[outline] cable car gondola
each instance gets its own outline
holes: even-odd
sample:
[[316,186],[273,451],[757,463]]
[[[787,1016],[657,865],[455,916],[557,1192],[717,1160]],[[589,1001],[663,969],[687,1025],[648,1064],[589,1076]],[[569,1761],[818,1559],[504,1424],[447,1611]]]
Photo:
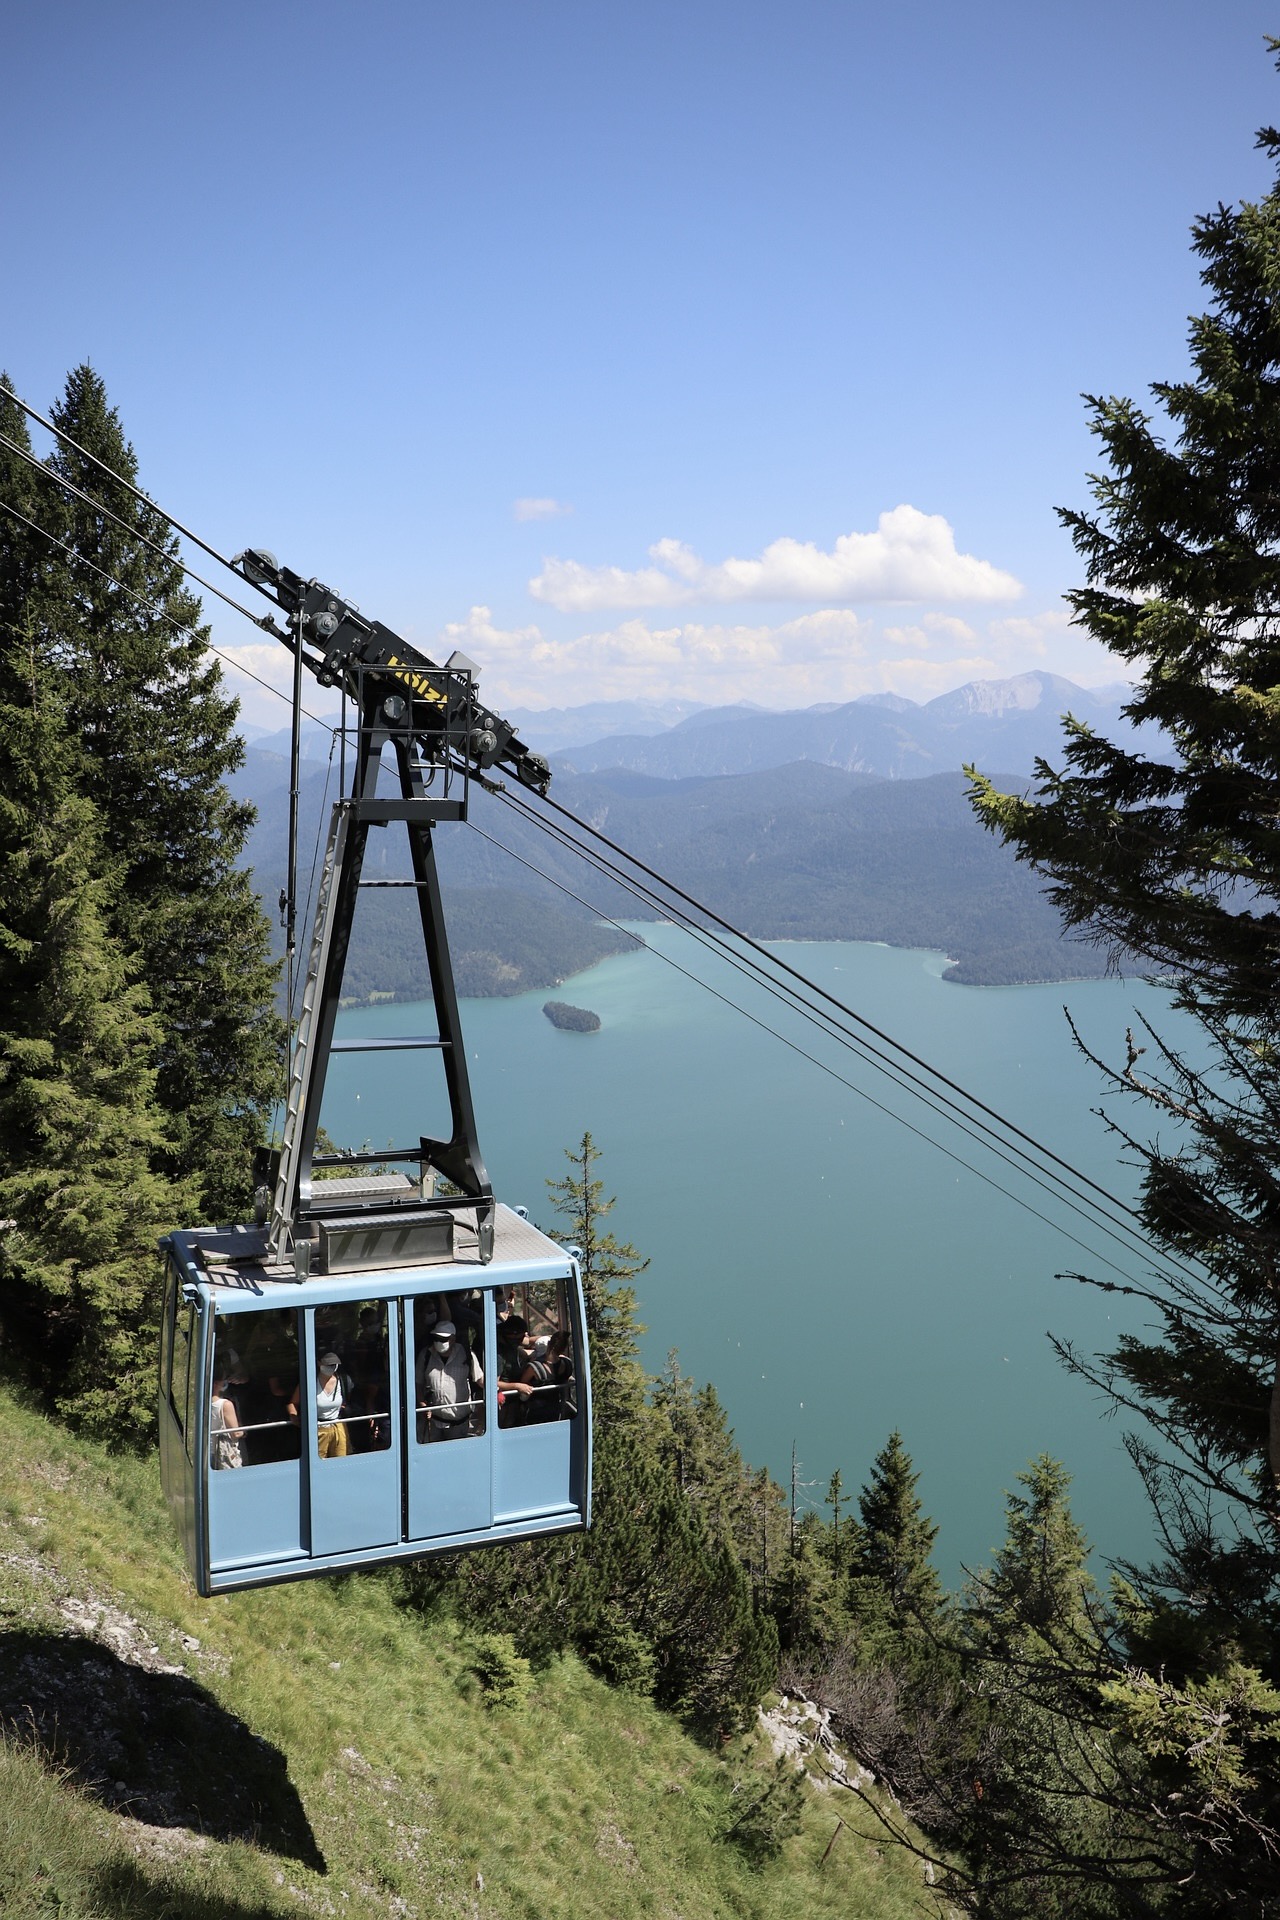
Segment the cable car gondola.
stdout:
[[[167,1501],[201,1595],[580,1528],[591,1519],[590,1376],[581,1278],[574,1254],[496,1200],[479,1150],[431,835],[437,822],[466,820],[471,778],[497,765],[542,792],[550,771],[475,694],[475,669],[458,655],[441,668],[314,581],[304,581],[256,550],[236,564],[286,610],[295,667],[289,925],[295,891],[300,669],[342,689],[355,711],[352,778],[333,811],[294,1036],[281,1146],[266,1158],[254,1223],[176,1232],[166,1238],[159,1391],[160,1471]],[[362,886],[410,888],[416,900],[436,1022],[435,1034],[338,1039],[334,1032],[351,929]],[[332,1054],[412,1052],[448,1105],[448,1132],[401,1146],[332,1152],[319,1149],[322,1097]],[[362,878],[368,834],[402,822],[408,835],[411,879]],[[389,753],[400,776],[398,797],[377,795],[378,770]]]
[[[407,1266],[367,1264],[298,1282],[293,1263],[273,1261],[262,1227],[176,1233],[167,1240],[161,1362],[160,1445],[163,1483],[197,1588],[202,1595],[585,1526],[590,1518],[589,1380],[578,1269],[573,1257],[509,1208],[496,1208],[493,1259],[482,1267],[473,1235],[447,1213],[458,1243],[451,1258]],[[557,1345],[568,1361],[558,1377],[521,1391],[500,1381],[503,1323],[524,1320],[534,1341]],[[427,1372],[442,1357],[464,1384],[452,1405],[429,1412],[424,1406]],[[337,1358],[338,1416],[326,1421],[320,1362]],[[228,1425],[214,1413],[215,1397],[236,1410]],[[452,1326],[447,1355],[435,1329]]]

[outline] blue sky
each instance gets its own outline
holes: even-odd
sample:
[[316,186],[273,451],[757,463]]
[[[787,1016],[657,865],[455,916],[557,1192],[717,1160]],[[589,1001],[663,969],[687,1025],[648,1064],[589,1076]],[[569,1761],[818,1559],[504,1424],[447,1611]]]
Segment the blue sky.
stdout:
[[[483,666],[487,698],[532,706],[663,695],[791,706],[889,688],[922,699],[966,680],[1044,667],[1093,684],[1116,677],[1112,663],[1066,629],[1059,596],[1080,574],[1053,507],[1082,504],[1092,452],[1080,391],[1137,393],[1184,368],[1186,316],[1202,304],[1187,232],[1195,214],[1270,185],[1253,130],[1280,115],[1280,86],[1262,40],[1280,16],[1255,1],[882,3],[468,0],[468,4],[46,4],[9,15],[0,156],[5,272],[0,278],[0,360],[25,398],[47,405],[71,364],[88,357],[104,376],[156,497],[226,550],[263,543],[430,649],[459,644]],[[214,638],[285,685],[284,658],[218,611]],[[250,689],[245,717],[272,725],[283,715]]]

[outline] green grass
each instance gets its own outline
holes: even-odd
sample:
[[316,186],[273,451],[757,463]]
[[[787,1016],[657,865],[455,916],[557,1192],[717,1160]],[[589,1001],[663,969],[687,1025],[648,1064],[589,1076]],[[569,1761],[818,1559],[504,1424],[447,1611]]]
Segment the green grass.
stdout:
[[[354,1576],[201,1602],[192,1592],[170,1534],[151,1463],[109,1458],[0,1395],[0,1703],[10,1730],[0,1747],[0,1912],[8,1916],[171,1916],[173,1920],[229,1920],[272,1915],[502,1916],[502,1920],[703,1920],[780,1915],[892,1920],[938,1912],[912,1861],[877,1843],[867,1814],[846,1794],[812,1792],[802,1826],[777,1859],[757,1870],[722,1835],[768,1762],[751,1739],[713,1756],[648,1704],[609,1689],[572,1658],[534,1675],[523,1705],[494,1704],[477,1671],[493,1653],[446,1616],[423,1622],[398,1609],[388,1581]],[[847,1823],[825,1866],[819,1863],[840,1817]]]

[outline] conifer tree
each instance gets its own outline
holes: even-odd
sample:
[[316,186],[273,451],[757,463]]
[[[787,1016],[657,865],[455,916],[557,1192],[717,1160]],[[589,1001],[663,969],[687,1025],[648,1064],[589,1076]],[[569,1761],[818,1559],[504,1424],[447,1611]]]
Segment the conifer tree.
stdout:
[[638,1418],[644,1402],[645,1377],[639,1358],[639,1339],[645,1328],[636,1320],[636,1294],[633,1282],[649,1263],[631,1244],[620,1242],[603,1224],[617,1200],[604,1197],[604,1182],[593,1172],[600,1152],[588,1130],[576,1146],[565,1150],[571,1169],[562,1179],[546,1181],[552,1204],[562,1223],[556,1236],[578,1246],[589,1338],[592,1344],[593,1396],[601,1422],[624,1424]]
[[[1067,921],[1100,942],[1136,955],[1168,981],[1203,1034],[1212,1066],[1206,1071],[1152,1030],[1139,1028],[1106,1073],[1116,1094],[1138,1094],[1183,1131],[1168,1149],[1131,1142],[1145,1161],[1142,1213],[1154,1237],[1176,1256],[1190,1255],[1208,1276],[1158,1288],[1151,1296],[1164,1322],[1158,1338],[1129,1338],[1090,1375],[1146,1417],[1176,1464],[1171,1484],[1149,1444],[1134,1448],[1171,1533],[1202,1531],[1194,1514],[1177,1510],[1192,1488],[1250,1517],[1224,1551],[1252,1562],[1251,1591],[1275,1581],[1280,1505],[1280,1129],[1276,1071],[1280,1053],[1280,837],[1274,832],[1280,786],[1280,364],[1280,183],[1260,203],[1220,208],[1193,229],[1211,308],[1191,324],[1191,377],[1152,387],[1170,434],[1129,399],[1091,399],[1092,424],[1110,468],[1094,480],[1096,513],[1063,512],[1087,572],[1087,584],[1068,596],[1080,624],[1139,675],[1126,714],[1164,727],[1170,751],[1157,759],[1068,721],[1060,769],[1039,762],[1034,795],[1006,796],[975,775],[979,815],[1043,873]],[[1184,1585],[1231,1609],[1195,1544]],[[1262,1634],[1274,1640],[1280,1595],[1273,1592]],[[1280,133],[1264,129],[1258,143],[1280,161]],[[1230,1630],[1253,1640],[1258,1632],[1240,1615]]]
[[[167,1122],[152,1159],[157,1170],[178,1180],[197,1175],[206,1217],[227,1218],[249,1202],[252,1152],[280,1083],[280,1034],[266,924],[247,873],[238,868],[253,810],[231,799],[222,783],[243,757],[234,729],[238,704],[225,693],[197,600],[185,588],[175,536],[161,518],[61,441],[47,465],[110,510],[125,527],[47,482],[41,490],[41,521],[73,550],[48,549],[43,564],[48,655],[65,680],[67,722],[84,749],[84,785],[101,821],[104,848],[119,878],[107,905],[112,933],[135,960],[156,1021],[157,1096]],[[98,374],[83,365],[72,372],[52,417],[65,434],[135,485],[138,463]]]
[[990,1571],[975,1578],[966,1597],[970,1628],[980,1621],[984,1643],[1014,1641],[1033,1633],[1045,1640],[1093,1633],[1091,1609],[1097,1590],[1087,1566],[1089,1548],[1085,1534],[1073,1518],[1068,1498],[1071,1477],[1062,1464],[1046,1454],[1038,1457],[1017,1479],[1024,1492],[1007,1495],[1006,1537]]
[[828,1551],[833,1573],[837,1581],[841,1580],[848,1558],[847,1529],[848,1524],[846,1519],[844,1534],[841,1529],[842,1508],[846,1505],[843,1477],[838,1467],[832,1473],[825,1498],[826,1503],[831,1511]]
[[[1042,873],[1068,922],[1093,939],[1133,955],[1168,982],[1199,1033],[1185,1049],[1143,1025],[1102,1069],[1113,1092],[1147,1101],[1153,1134],[1127,1116],[1115,1129],[1144,1165],[1141,1215],[1166,1264],[1137,1290],[1155,1324],[1094,1361],[1063,1345],[1064,1359],[1144,1425],[1128,1441],[1155,1506],[1164,1555],[1153,1568],[1132,1568],[1119,1597],[1121,1641],[1090,1675],[1088,1658],[1059,1650],[1060,1734],[1067,1736],[1086,1693],[1115,1709],[1105,1735],[1125,1761],[1111,1800],[1115,1823],[1104,1842],[1078,1835],[1049,1865],[1061,1884],[1109,1873],[1118,1912],[1267,1911],[1280,1855],[1280,1777],[1275,1686],[1280,1677],[1280,936],[1280,288],[1280,173],[1259,203],[1219,207],[1193,228],[1209,310],[1191,322],[1189,375],[1153,385],[1154,411],[1117,397],[1088,402],[1107,468],[1093,480],[1095,510],[1062,514],[1085,568],[1085,584],[1069,597],[1079,624],[1116,654],[1136,680],[1126,715],[1164,728],[1168,751],[1156,757],[1069,720],[1059,766],[1039,762],[1034,793],[1009,797],[974,775],[979,815]],[[1265,128],[1258,145],[1280,163],[1280,132]]]
[[48,1401],[79,1425],[118,1444],[138,1444],[151,1433],[154,1411],[154,1330],[158,1273],[155,1239],[189,1198],[150,1169],[164,1136],[157,1110],[149,1006],[107,924],[114,876],[92,804],[79,792],[80,750],[58,701],[59,681],[42,660],[34,622],[20,629],[10,623],[0,647],[0,1000],[5,1009],[0,1043],[0,1307],[6,1358],[38,1386]]
[[850,1566],[861,1611],[872,1619],[879,1616],[896,1636],[931,1632],[937,1626],[943,1607],[943,1588],[930,1558],[938,1529],[926,1516],[916,1490],[919,1477],[896,1429],[875,1458],[870,1480],[859,1495],[860,1530]]
[[[991,1567],[971,1577],[965,1592],[961,1631],[967,1647],[966,1678],[981,1729],[967,1775],[951,1795],[962,1845],[977,1870],[977,1879],[958,1891],[966,1910],[1000,1920],[1110,1915],[1125,1911],[1125,1895],[1114,1888],[1144,1844],[1137,1807],[1126,1810],[1124,1766],[1098,1692],[1108,1673],[1105,1623],[1087,1564],[1089,1543],[1069,1510],[1070,1476],[1058,1461],[1043,1454],[1017,1477],[1021,1491],[1006,1496],[1006,1538]],[[1135,1886],[1141,1912],[1148,1894]]]
[[744,1566],[751,1561],[755,1535],[752,1478],[743,1461],[718,1394],[710,1382],[700,1387],[681,1369],[674,1349],[663,1372],[653,1384],[651,1403],[659,1452],[672,1468],[683,1493],[700,1512],[711,1536],[730,1546]]

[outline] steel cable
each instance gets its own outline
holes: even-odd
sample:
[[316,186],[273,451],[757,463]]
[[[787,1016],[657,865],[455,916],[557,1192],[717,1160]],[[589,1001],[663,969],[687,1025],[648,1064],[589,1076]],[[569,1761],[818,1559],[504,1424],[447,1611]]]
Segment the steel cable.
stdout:
[[[53,421],[40,413],[6,385],[0,389],[32,419],[97,468],[116,484],[123,487],[140,502],[169,522],[174,529],[239,578],[244,579],[228,558],[177,519],[149,496],[99,457],[83,447]],[[272,598],[268,591],[254,582],[247,581],[268,599]],[[257,619],[251,614],[246,615],[251,619]]]
[[288,645],[288,640],[270,616],[259,616],[196,572],[181,559],[125,520],[102,502],[92,497],[72,481],[49,467],[34,454],[0,432],[0,445],[15,454],[47,479],[81,501],[93,511],[102,514],[151,551],[248,619],[257,627]]
[[[833,1015],[808,1003],[794,985],[773,979],[761,964],[736,953],[727,943],[660,898],[654,890],[631,882],[617,865],[593,853],[551,823],[544,822],[504,789],[501,796],[522,816],[643,903],[672,919],[710,950],[846,1048],[975,1140],[1086,1218],[1081,1207],[1092,1208],[1091,1222],[1123,1245],[1122,1236],[1129,1236],[1125,1251],[1152,1254],[1150,1243],[1134,1211],[1076,1170],[1069,1171],[1104,1197],[1117,1214],[1108,1213],[1090,1193],[1075,1191],[1053,1169],[1038,1162],[1015,1141],[1002,1138],[995,1129],[862,1038],[843,1029]],[[1199,1282],[1202,1276],[1183,1266],[1184,1277]],[[1070,1167],[1047,1149],[1041,1151],[1058,1165]],[[1024,1140],[1031,1138],[1003,1120],[999,1121]],[[971,1096],[967,1096],[983,1113],[993,1111]],[[756,949],[771,959],[767,949]],[[1169,1266],[1182,1266],[1175,1258]]]
[[[156,613],[178,632],[190,636],[192,629],[130,587],[109,571],[88,560],[69,544],[6,502],[0,499],[0,509],[52,544],[60,548],[83,566],[131,598],[152,614]],[[247,677],[269,694],[287,701],[288,697],[235,658],[207,641],[206,649],[230,669]],[[303,708],[304,715],[332,735],[338,731],[333,725]]]
[[[1064,1237],[1091,1258],[1100,1261],[1125,1281],[1133,1283],[1133,1291],[1143,1291],[1133,1274],[1024,1199],[882,1102],[815,1055],[666,954],[649,944],[567,885],[469,820],[470,827],[478,835],[579,904],[601,920],[636,941],[643,948],[760,1029],[769,1034],[830,1077],[981,1181]],[[1055,1200],[1062,1201],[1063,1195],[1047,1189]],[[1102,1224],[1083,1215],[1090,1227]]]

